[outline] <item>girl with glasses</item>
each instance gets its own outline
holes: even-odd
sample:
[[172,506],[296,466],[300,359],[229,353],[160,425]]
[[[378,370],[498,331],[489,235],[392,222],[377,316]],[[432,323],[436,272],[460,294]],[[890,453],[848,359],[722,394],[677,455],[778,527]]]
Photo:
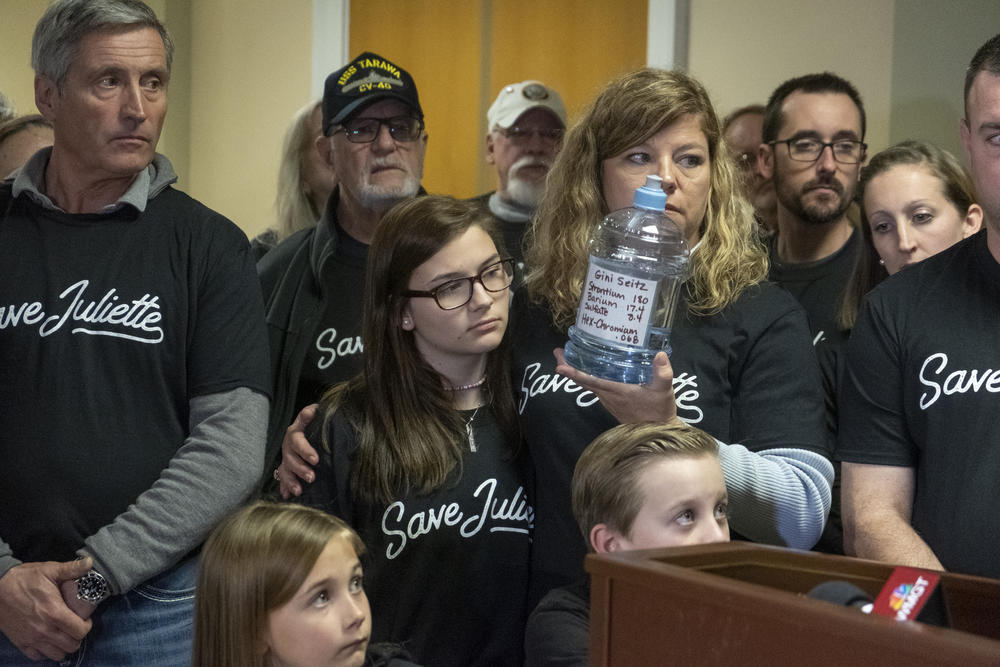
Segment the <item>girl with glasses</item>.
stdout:
[[529,543],[534,513],[526,493],[524,462],[518,451],[518,428],[504,346],[513,269],[490,218],[474,205],[447,197],[425,196],[403,202],[389,211],[379,224],[371,245],[364,289],[364,371],[351,381],[333,387],[323,397],[306,434],[319,456],[314,482],[306,485],[301,501],[344,518],[361,536],[371,553],[364,575],[373,615],[372,640],[402,643],[418,663],[438,665],[517,664],[520,660],[527,590]]

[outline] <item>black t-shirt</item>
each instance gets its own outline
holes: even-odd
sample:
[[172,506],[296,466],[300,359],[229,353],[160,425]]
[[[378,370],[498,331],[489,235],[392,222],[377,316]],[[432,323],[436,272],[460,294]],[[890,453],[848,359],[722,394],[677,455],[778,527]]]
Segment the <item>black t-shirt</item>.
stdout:
[[17,198],[0,226],[0,458],[10,473],[0,487],[0,536],[10,543],[15,556],[25,561],[70,560],[86,538],[114,519],[157,480],[188,434],[188,402],[192,397],[247,387],[268,395],[267,347],[262,328],[263,313],[251,250],[243,232],[226,219],[179,192],[169,188],[150,201],[144,214],[129,206],[107,214],[71,215],[43,209],[25,195]]
[[573,584],[549,591],[529,616],[525,634],[525,667],[584,667],[588,666],[590,606],[590,578],[586,577]]
[[[835,253],[816,262],[789,264],[783,263],[777,253],[777,234],[769,239],[770,279],[791,293],[805,307],[820,368],[823,385],[827,432],[832,446],[837,436],[838,406],[837,398],[842,352],[850,332],[841,328],[838,320],[844,292],[854,269],[855,260],[862,242],[860,230],[856,226],[847,242]],[[832,490],[832,503],[830,517],[820,541],[815,548],[823,552],[843,553],[843,541],[840,511],[840,477],[839,466],[835,464],[836,477]]]
[[987,248],[987,232],[982,232],[887,279],[870,293],[847,346],[846,368],[841,394],[841,413],[838,455],[845,462],[912,467],[915,472],[912,524],[948,570],[1000,579],[1000,514],[992,509],[1000,477],[1000,434],[993,420],[1000,410],[1000,358],[995,341],[1000,340],[1000,267]]
[[839,355],[849,335],[849,331],[842,329],[838,322],[844,291],[854,269],[855,259],[862,241],[860,231],[855,227],[848,240],[837,252],[816,262],[789,264],[783,263],[777,253],[777,235],[769,240],[770,279],[793,295],[805,309],[819,361],[826,394],[827,420],[828,431],[832,437],[836,437],[837,419],[837,407],[836,403]]
[[296,414],[305,406],[318,401],[326,390],[333,385],[349,379],[361,371],[363,362],[362,328],[365,274],[368,246],[355,239],[337,226],[338,240],[334,255],[325,262],[320,285],[323,295],[324,310],[313,340],[307,349],[299,379],[295,405]]
[[851,276],[860,242],[860,232],[856,227],[848,240],[838,251],[827,257],[815,262],[788,264],[782,262],[777,252],[777,235],[769,240],[769,252],[770,268],[769,279],[791,293],[805,309],[814,343],[818,349],[826,345],[837,348],[846,341],[847,333],[837,323],[844,290]]
[[325,452],[314,427],[308,435],[321,454],[315,483],[306,486],[302,501],[345,518],[358,532],[369,551],[365,563],[365,587],[372,606],[372,641],[401,643],[421,665],[516,665],[522,662],[523,631],[527,613],[529,554],[534,512],[525,491],[526,472],[523,457],[511,461],[499,427],[486,407],[462,413],[465,421],[472,420],[476,450],[466,452],[461,473],[440,489],[422,497],[410,493],[388,504],[371,504],[353,498],[348,488],[356,444],[355,434],[341,413],[336,414],[328,430],[332,451]]
[[[821,388],[803,311],[791,296],[768,282],[747,288],[739,298],[717,315],[691,316],[684,302],[679,304],[671,340],[675,398],[679,417],[725,443],[739,443],[754,451],[776,448],[797,448],[829,454],[824,433]],[[572,514],[570,486],[574,467],[582,451],[597,435],[618,424],[593,394],[556,373],[552,349],[566,344],[566,332],[555,329],[547,310],[527,302],[527,295],[520,291],[513,300],[513,379],[521,421],[521,430],[535,468],[537,526],[532,554],[532,600],[538,600],[548,589],[570,583],[582,574],[586,545]]]

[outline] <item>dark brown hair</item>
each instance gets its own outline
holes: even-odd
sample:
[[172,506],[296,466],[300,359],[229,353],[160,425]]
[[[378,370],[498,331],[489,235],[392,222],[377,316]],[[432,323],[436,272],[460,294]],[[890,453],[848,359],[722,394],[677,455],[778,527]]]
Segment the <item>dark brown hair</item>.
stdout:
[[866,115],[860,95],[857,90],[850,82],[835,74],[828,72],[800,76],[783,82],[771,95],[766,106],[763,124],[762,136],[765,143],[777,140],[779,132],[784,121],[782,106],[787,97],[796,92],[809,93],[837,93],[846,95],[852,100],[859,112],[861,124],[861,138],[863,141],[866,131]]
[[[474,225],[487,232],[502,255],[504,246],[489,214],[474,204],[443,196],[423,196],[398,203],[381,219],[372,240],[366,273],[363,337],[364,371],[349,382],[331,388],[320,401],[325,446],[330,421],[337,410],[343,408],[358,436],[359,448],[352,476],[352,493],[368,501],[388,502],[399,493],[428,493],[444,485],[461,464],[466,445],[464,424],[442,382],[442,376],[424,360],[415,343],[413,332],[402,329],[402,319],[410,277],[415,269]],[[508,443],[517,443],[517,420],[507,360],[508,335],[504,337],[499,347],[487,354],[485,393]]]

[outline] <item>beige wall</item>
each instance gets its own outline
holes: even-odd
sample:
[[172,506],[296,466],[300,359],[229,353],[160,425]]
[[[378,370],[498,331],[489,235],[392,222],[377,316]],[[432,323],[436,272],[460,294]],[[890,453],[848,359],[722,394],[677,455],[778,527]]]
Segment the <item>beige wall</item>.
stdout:
[[190,88],[191,66],[190,33],[190,10],[188,0],[146,0],[167,27],[174,44],[174,56],[168,93],[168,112],[157,150],[169,158],[179,176],[179,186],[185,188],[189,182],[190,150],[189,136],[190,132]]
[[920,139],[932,142],[958,155],[962,154],[958,131],[959,118],[964,115],[963,100],[964,84],[962,74],[977,49],[1000,30],[1000,0],[896,0],[895,9],[893,50],[892,119],[890,138],[893,143],[908,139]]
[[15,106],[19,114],[37,113],[34,101],[33,83],[34,75],[30,65],[31,40],[34,27],[48,3],[46,0],[4,0],[2,6],[2,21],[0,21],[0,90]]
[[200,0],[191,7],[191,39],[190,172],[186,188],[191,195],[235,221],[251,236],[271,225],[281,139],[288,122],[295,111],[309,101],[312,36],[312,4],[310,0]]
[[691,0],[690,71],[706,83],[722,115],[749,102],[763,102],[779,82],[796,75],[829,69],[854,82],[862,95],[868,117],[869,154],[908,138],[928,140],[961,156],[957,124],[962,112],[963,72],[976,49],[1000,30],[1000,1],[988,0],[841,0],[834,6],[822,0]]
[[812,72],[830,70],[848,79],[858,88],[865,105],[868,127],[866,140],[872,150],[885,148],[889,139],[891,108],[893,22],[893,0],[839,0],[835,5],[825,0],[691,0],[689,71],[703,82],[710,92],[721,115],[746,104],[765,102],[775,87],[788,78]]

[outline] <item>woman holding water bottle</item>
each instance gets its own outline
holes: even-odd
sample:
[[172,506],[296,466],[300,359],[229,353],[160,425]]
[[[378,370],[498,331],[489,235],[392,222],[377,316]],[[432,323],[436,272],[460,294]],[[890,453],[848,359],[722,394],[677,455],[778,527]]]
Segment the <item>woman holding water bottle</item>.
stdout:
[[[538,480],[532,578],[534,599],[581,574],[585,545],[570,510],[570,482],[577,457],[592,438],[619,422],[683,420],[715,436],[729,492],[732,532],[751,540],[808,549],[819,539],[829,510],[833,471],[826,448],[821,383],[803,311],[791,296],[766,281],[767,261],[749,204],[738,194],[737,177],[723,144],[720,122],[703,86],[683,73],[644,68],[611,81],[568,133],[553,168],[528,242],[526,282],[513,303],[513,378],[522,429]],[[690,249],[689,272],[674,317],[670,357],[661,352],[654,360],[653,381],[645,385],[627,385],[586,375],[566,364],[561,353],[569,326],[574,324],[588,269],[588,241],[597,223],[609,212],[632,205],[634,194],[650,174],[658,176],[667,195],[666,213],[680,228]]]
[[[532,550],[532,600],[581,576],[586,544],[574,521],[570,505],[570,482],[578,456],[594,437],[621,422],[682,420],[706,431],[716,439],[729,494],[730,524],[734,537],[804,549],[812,547],[820,537],[830,508],[833,468],[828,459],[821,381],[803,310],[790,295],[766,281],[768,265],[749,203],[739,194],[734,167],[723,145],[720,122],[703,86],[686,74],[645,68],[622,76],[609,83],[570,131],[548,177],[546,190],[527,242],[528,277],[512,303],[512,378],[522,435],[535,468],[535,526]],[[667,195],[666,212],[681,229],[690,251],[690,276],[683,287],[670,338],[671,356],[661,352],[654,360],[654,380],[647,385],[626,385],[581,374],[563,361],[561,348],[575,319],[588,269],[588,241],[597,223],[609,212],[629,206],[650,173],[659,177]],[[297,494],[312,452],[292,427],[283,444],[282,493]]]

